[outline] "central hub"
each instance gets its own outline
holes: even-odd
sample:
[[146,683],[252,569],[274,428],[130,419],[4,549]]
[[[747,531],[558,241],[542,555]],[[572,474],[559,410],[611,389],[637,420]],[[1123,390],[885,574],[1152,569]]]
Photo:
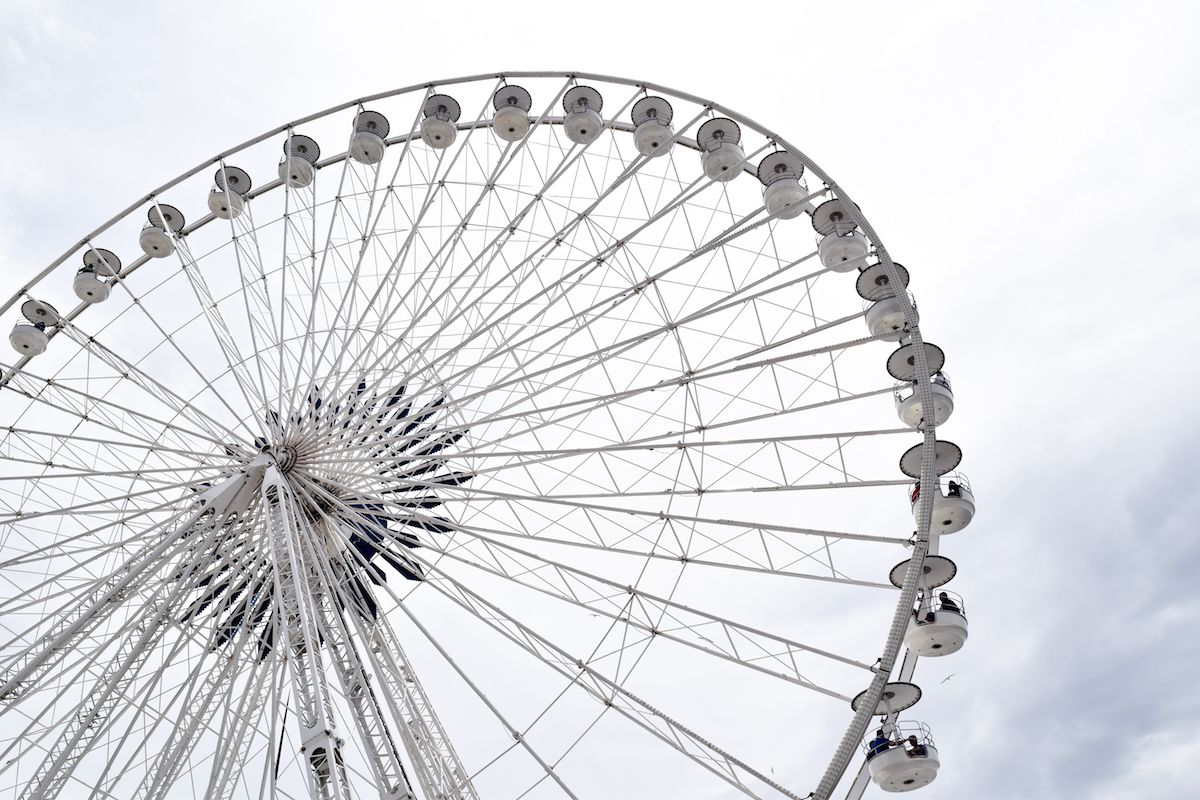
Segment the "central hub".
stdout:
[[271,451],[275,459],[278,468],[282,473],[287,474],[295,466],[297,459],[297,452],[294,446],[287,444],[280,444],[272,447]]
[[[425,543],[453,533],[458,524],[440,508],[475,475],[453,465],[457,444],[468,432],[447,425],[447,400],[445,394],[410,395],[404,384],[386,391],[372,390],[361,380],[353,390],[335,393],[336,402],[324,403],[315,389],[307,395],[306,407],[285,419],[271,409],[263,415],[264,433],[253,441],[258,452],[249,462],[227,469],[226,482],[238,495],[238,512],[226,515],[217,535],[207,536],[209,574],[192,586],[190,600],[181,616],[187,620],[212,619],[219,629],[218,644],[228,644],[244,626],[256,629],[263,655],[271,651],[280,622],[275,604],[274,561],[259,551],[264,526],[270,543],[281,525],[300,532],[314,549],[302,558],[323,557],[333,583],[344,588],[347,609],[373,620],[379,611],[374,588],[389,569],[410,581],[425,581],[428,561],[416,551]],[[295,514],[273,515],[272,503],[286,493]],[[264,481],[270,481],[257,505],[251,500]]]

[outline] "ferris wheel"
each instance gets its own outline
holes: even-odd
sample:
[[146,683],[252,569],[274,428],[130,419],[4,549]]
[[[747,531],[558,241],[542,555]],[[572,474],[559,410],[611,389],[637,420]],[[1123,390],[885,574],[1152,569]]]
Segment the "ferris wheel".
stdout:
[[922,697],[913,675],[918,658],[952,655],[968,635],[963,598],[945,588],[957,570],[938,542],[971,523],[976,504],[956,445],[935,435],[955,407],[942,349],[923,340],[906,268],[893,261],[854,201],[797,147],[743,115],[692,95],[618,77],[538,72],[466,77],[397,89],[303,117],[225,151],[159,187],[87,235],[0,306],[12,328],[0,383],[0,698],[0,797],[352,798],[827,797],[919,788],[936,777],[940,757],[926,724],[897,718]]

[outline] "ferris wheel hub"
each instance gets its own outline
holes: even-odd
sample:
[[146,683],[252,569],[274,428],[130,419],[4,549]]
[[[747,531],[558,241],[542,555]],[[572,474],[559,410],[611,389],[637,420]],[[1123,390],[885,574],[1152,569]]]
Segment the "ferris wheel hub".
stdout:
[[297,449],[293,446],[289,444],[281,444],[272,446],[272,452],[274,456],[276,465],[280,472],[286,475],[294,468],[298,460]]

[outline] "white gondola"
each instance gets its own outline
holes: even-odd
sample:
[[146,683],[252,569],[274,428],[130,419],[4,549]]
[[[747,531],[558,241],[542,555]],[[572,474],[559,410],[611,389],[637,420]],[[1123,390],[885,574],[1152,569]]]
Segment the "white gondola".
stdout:
[[835,272],[850,272],[863,267],[870,252],[870,244],[866,237],[860,232],[856,230],[846,234],[831,233],[821,238],[818,244],[819,256],[824,266]]
[[106,249],[90,248],[83,253],[83,266],[77,273],[73,281],[73,291],[80,300],[87,303],[99,303],[109,298],[111,290],[111,280],[120,272],[121,262],[116,255]]
[[670,124],[673,117],[673,108],[666,99],[658,96],[648,96],[635,103],[631,112],[632,119],[635,126],[634,135],[635,147],[641,155],[648,157],[662,155],[670,149],[670,142],[673,132]]
[[920,657],[939,657],[955,653],[962,648],[968,636],[968,629],[964,603],[961,597],[955,593],[944,590],[939,590],[929,596],[923,596],[910,618],[904,641],[908,649]]
[[86,266],[79,269],[73,281],[72,287],[75,294],[81,301],[88,303],[101,303],[109,297],[110,289],[107,282],[98,276],[94,268]]
[[867,757],[867,766],[871,778],[880,789],[887,792],[904,792],[914,790],[929,784],[936,778],[940,764],[939,755],[927,726],[918,722],[903,721],[895,723],[887,723],[863,744]]
[[236,167],[223,166],[218,168],[214,176],[214,187],[208,196],[208,207],[213,214],[222,219],[232,219],[241,214],[245,207],[246,197],[251,188],[252,180],[246,171]]
[[[906,425],[917,430],[926,420],[927,412],[913,382],[905,382],[897,385],[894,390],[894,398],[898,417]],[[933,402],[933,424],[940,426],[948,420],[954,409],[954,396],[948,377],[939,370],[930,377],[930,386]]]
[[507,85],[499,88],[493,96],[493,104],[495,111],[493,118],[493,130],[500,139],[509,142],[519,142],[526,134],[530,127],[529,112],[532,106],[532,99],[528,91],[521,86]]
[[696,140],[701,152],[702,167],[707,177],[712,180],[726,182],[731,180],[741,173],[745,160],[745,154],[740,145],[741,129],[733,120],[725,118],[714,118],[704,123],[697,132]]
[[385,116],[376,111],[360,111],[356,117],[354,130],[349,149],[350,157],[357,162],[367,165],[378,164],[383,158],[386,147],[386,138],[390,130],[390,124]]
[[174,244],[169,234],[163,229],[157,226],[146,224],[139,235],[139,246],[148,256],[161,258],[170,256],[174,249]]
[[20,311],[26,322],[16,324],[10,334],[10,343],[16,352],[25,356],[35,356],[45,352],[49,339],[47,328],[57,325],[61,319],[52,305],[36,300],[27,300],[22,305]]
[[278,177],[293,188],[303,188],[309,186],[315,178],[316,164],[320,154],[320,149],[315,140],[307,136],[292,134],[283,144],[284,155],[278,166]]
[[9,338],[10,344],[17,353],[26,356],[36,356],[45,352],[49,339],[45,323],[19,323],[14,326]]
[[870,252],[870,243],[858,229],[845,204],[837,198],[824,202],[813,211],[812,224],[817,234],[819,258],[825,267],[836,272],[848,272],[864,268]]
[[148,256],[162,258],[170,256],[175,250],[173,234],[178,234],[184,228],[184,216],[175,207],[159,204],[150,207],[147,214],[148,219],[139,236],[139,246]]
[[[905,311],[900,299],[894,295],[871,302],[864,302],[864,319],[871,334],[883,341],[898,342],[905,336],[909,328]],[[910,293],[908,297],[915,314],[916,310],[915,298]]]
[[804,165],[798,157],[786,151],[778,151],[768,155],[761,160],[757,169],[757,176],[764,185],[764,201],[769,214],[780,219],[791,219],[799,216],[807,209],[808,191],[802,180]]
[[449,147],[455,140],[457,132],[457,122],[461,115],[460,104],[449,95],[437,94],[429,96],[423,107],[424,118],[420,126],[422,139],[430,148],[441,149]]
[[600,115],[603,104],[603,98],[598,91],[588,86],[575,86],[564,94],[563,105],[566,113],[563,122],[564,130],[569,140],[577,144],[586,145],[596,140],[604,128],[603,120]]
[[[931,519],[931,531],[947,534],[958,532],[969,525],[975,514],[975,499],[969,482],[966,477],[960,473],[940,477],[932,500]],[[920,520],[925,502],[919,495],[919,486],[911,491],[910,497],[914,519]]]

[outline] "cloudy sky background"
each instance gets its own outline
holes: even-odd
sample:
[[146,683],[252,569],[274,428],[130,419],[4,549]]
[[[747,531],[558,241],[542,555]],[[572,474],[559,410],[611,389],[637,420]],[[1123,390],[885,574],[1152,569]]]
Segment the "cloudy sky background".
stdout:
[[350,98],[434,78],[511,69],[576,69],[640,78],[720,100],[797,143],[854,195],[894,256],[912,268],[926,337],[946,348],[959,408],[945,435],[962,445],[982,514],[968,531],[945,542],[971,613],[971,642],[954,658],[923,663],[917,678],[929,691],[914,715],[931,722],[944,757],[943,772],[925,799],[1191,797],[1200,749],[1194,730],[1200,706],[1192,665],[1200,661],[1200,569],[1197,392],[1200,219],[1200,65],[1192,40],[1200,25],[1200,7],[1186,3],[792,3],[655,5],[646,3],[375,4],[207,2],[80,3],[6,1],[0,5],[0,277],[12,284],[34,273],[119,208],[208,155],[278,124]]

